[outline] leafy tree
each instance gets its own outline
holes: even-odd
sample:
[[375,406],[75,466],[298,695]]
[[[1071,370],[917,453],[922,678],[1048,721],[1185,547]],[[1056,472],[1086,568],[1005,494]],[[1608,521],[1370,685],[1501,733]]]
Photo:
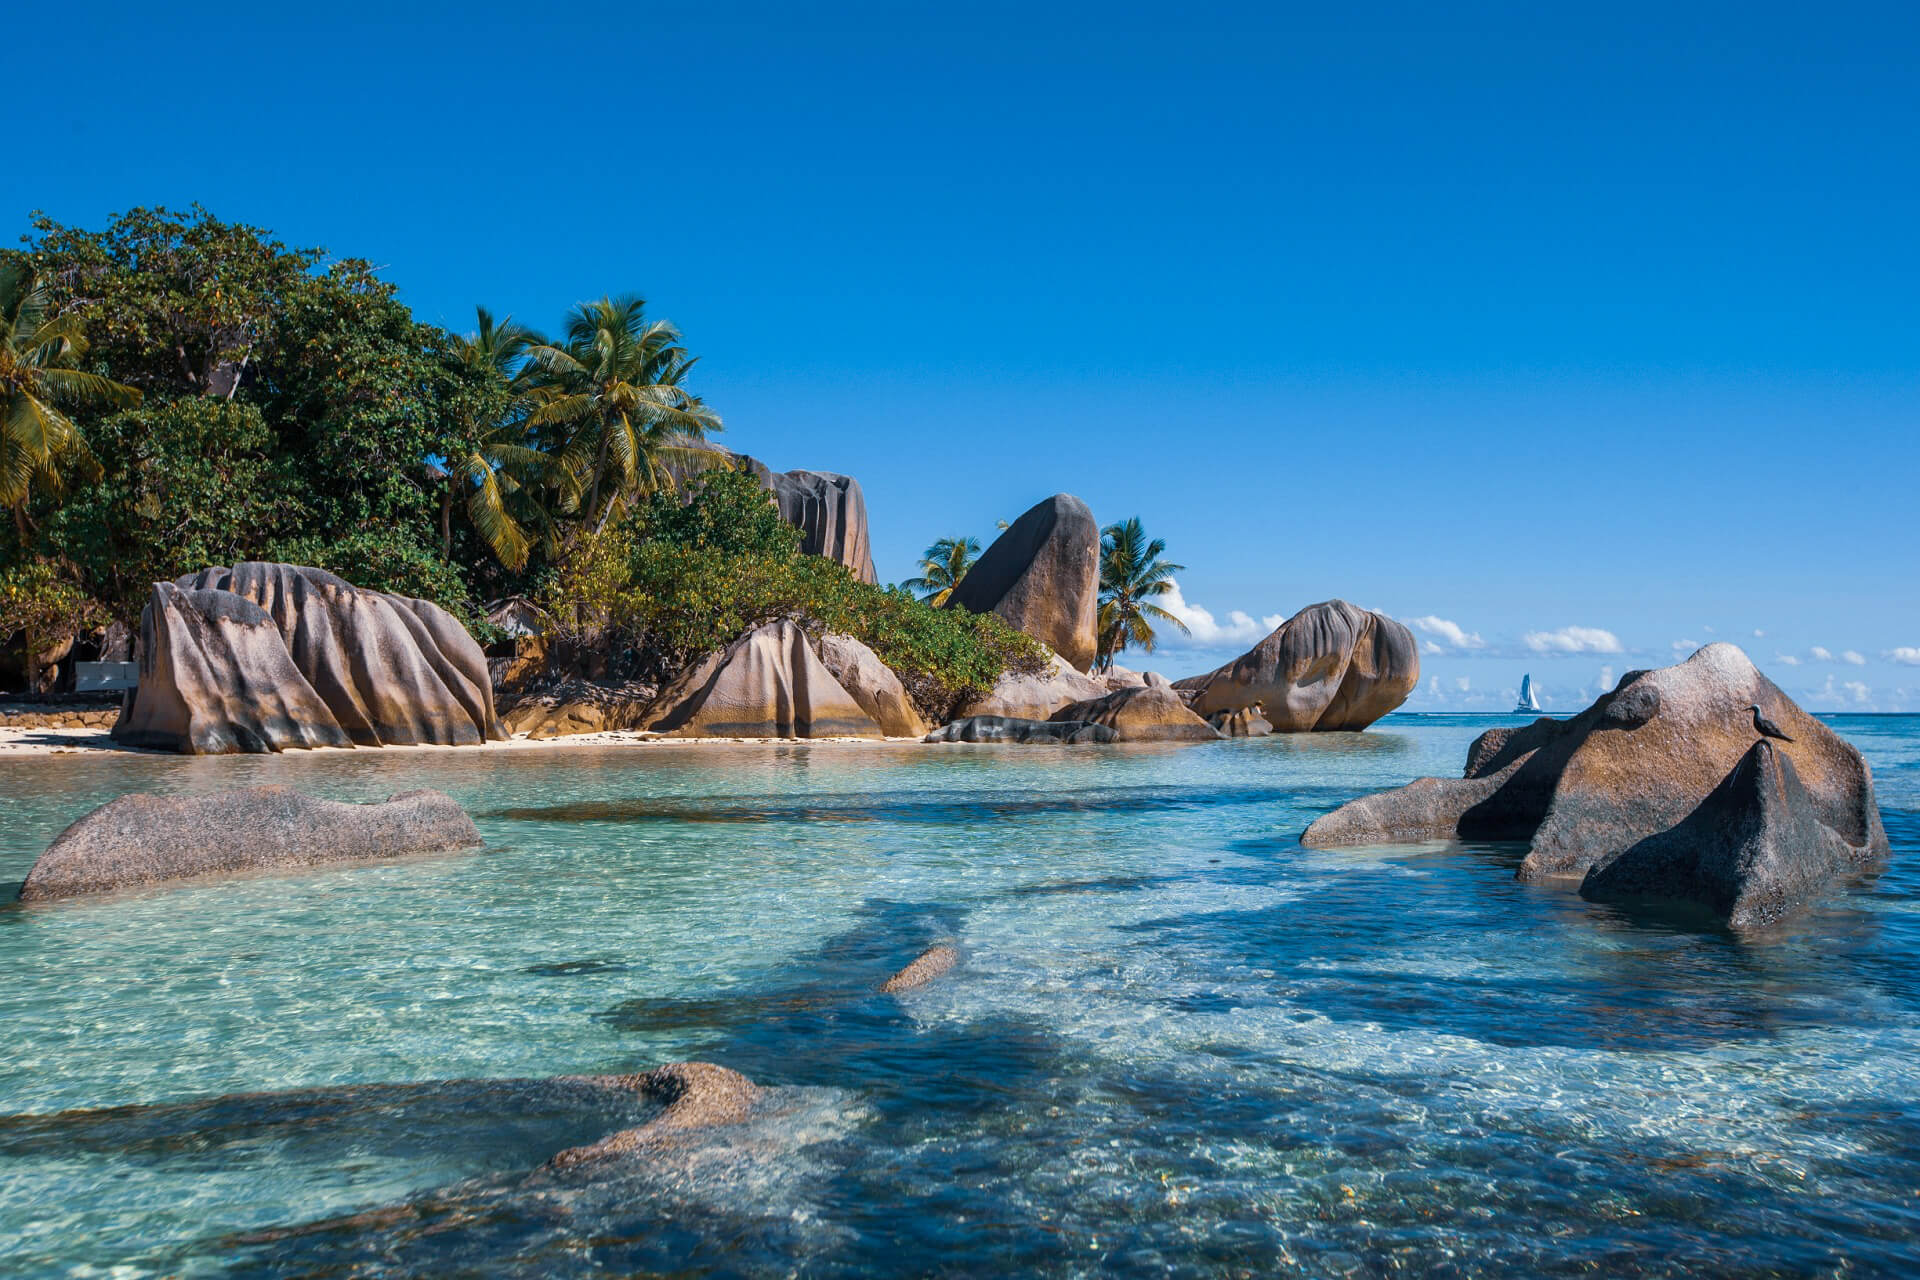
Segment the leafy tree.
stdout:
[[63,577],[51,562],[37,558],[15,566],[0,577],[0,638],[20,634],[28,691],[40,688],[39,658],[56,643],[106,621],[104,608],[90,598],[75,584]]
[[697,471],[712,465],[714,454],[696,446],[708,432],[722,429],[721,419],[683,384],[695,361],[680,344],[680,333],[667,322],[646,320],[644,299],[625,297],[582,304],[570,314],[563,344],[534,340],[526,352],[540,372],[540,401],[528,419],[533,426],[559,430],[558,468],[567,483],[566,501],[597,531],[633,497],[675,487],[674,468]]
[[1156,643],[1153,621],[1169,623],[1187,635],[1188,629],[1182,621],[1152,601],[1174,589],[1170,578],[1185,567],[1160,559],[1166,549],[1164,539],[1147,539],[1138,516],[1108,526],[1102,533],[1097,649],[1097,663],[1102,670],[1110,669],[1116,654],[1132,645],[1151,653]]
[[690,480],[684,501],[678,492],[656,491],[637,512],[636,524],[646,542],[717,551],[721,554],[791,556],[797,553],[802,541],[801,531],[781,516],[771,493],[750,471],[718,468]]
[[978,539],[967,536],[939,539],[926,550],[920,565],[921,574],[900,584],[907,590],[922,593],[920,599],[936,607],[943,605],[977,558],[981,549]]
[[22,544],[33,531],[27,503],[34,483],[57,493],[63,485],[62,468],[94,460],[83,433],[67,411],[91,408],[122,408],[140,401],[139,391],[76,366],[87,351],[86,337],[76,318],[49,316],[46,288],[37,281],[31,264],[15,255],[0,263],[0,502],[10,509]]
[[479,307],[475,334],[451,339],[451,350],[462,363],[504,394],[499,400],[470,404],[483,415],[467,423],[463,449],[445,458],[446,488],[441,500],[440,527],[442,557],[452,557],[452,510],[463,499],[467,518],[494,556],[510,570],[524,569],[534,547],[530,534],[510,509],[509,496],[530,493],[548,469],[549,456],[530,446],[527,416],[533,405],[532,367],[524,356],[533,334],[510,319],[496,324],[488,309]]
[[77,568],[115,617],[130,624],[136,620],[153,583],[212,565],[265,557],[271,544],[297,535],[308,519],[299,464],[277,452],[275,434],[255,405],[198,395],[115,415],[91,428],[104,471],[98,482],[81,487],[46,523],[41,544]]

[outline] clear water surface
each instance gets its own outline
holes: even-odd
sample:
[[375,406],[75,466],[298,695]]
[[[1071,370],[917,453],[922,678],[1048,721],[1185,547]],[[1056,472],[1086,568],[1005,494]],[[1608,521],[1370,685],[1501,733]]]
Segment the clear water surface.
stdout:
[[[1470,739],[1501,717],[1393,716],[1368,732],[1161,748],[747,746],[316,754],[217,759],[82,755],[0,760],[0,882],[15,881],[68,821],[127,790],[189,792],[276,780],[346,800],[440,786],[476,813],[486,851],[0,912],[0,1275],[1154,1274],[1811,1276],[1920,1274],[1920,717],[1834,717],[1871,760],[1896,857],[1887,873],[1843,888],[1778,936],[1744,939],[1515,882],[1516,848],[1454,844],[1321,853],[1297,844],[1308,821],[1345,799],[1426,773],[1457,774]],[[575,1179],[538,1172],[546,1157],[646,1115],[534,1081],[693,1058],[720,1061],[775,1089],[754,1123]],[[963,963],[939,983],[896,998],[876,986],[934,942],[955,943]]]

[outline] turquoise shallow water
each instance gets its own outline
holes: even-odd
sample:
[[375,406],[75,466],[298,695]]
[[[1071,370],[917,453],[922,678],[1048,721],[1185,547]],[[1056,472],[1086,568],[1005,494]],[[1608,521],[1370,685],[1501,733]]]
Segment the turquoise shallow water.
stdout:
[[[128,790],[195,791],[273,780],[350,800],[441,786],[476,813],[487,851],[0,913],[0,1275],[491,1275],[776,1274],[1859,1275],[1920,1272],[1920,717],[1833,718],[1872,762],[1896,860],[1774,938],[1741,940],[1515,883],[1516,849],[1457,845],[1333,852],[1300,849],[1305,823],[1344,799],[1425,773],[1454,774],[1489,717],[1402,716],[1365,733],[1151,748],[771,747],[359,753],[206,760],[94,755],[0,761],[0,882],[16,881],[61,827]],[[692,1056],[722,1062],[776,1089],[754,1124],[638,1165],[571,1182],[529,1174],[550,1155],[644,1116],[550,1089],[475,1082],[624,1070]],[[875,992],[884,976],[940,940],[964,956],[949,978],[900,998]]]

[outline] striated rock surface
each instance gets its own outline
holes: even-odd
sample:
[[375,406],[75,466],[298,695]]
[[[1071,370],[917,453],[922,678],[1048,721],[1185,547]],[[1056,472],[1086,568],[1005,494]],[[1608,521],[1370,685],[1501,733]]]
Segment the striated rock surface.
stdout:
[[1079,672],[1088,671],[1095,657],[1100,533],[1091,512],[1080,499],[1059,493],[1025,512],[982,554],[951,594],[944,607],[964,608],[972,613],[996,613],[1009,624],[1047,645]]
[[490,674],[484,653],[456,619],[430,602],[359,589],[323,569],[264,562],[244,562],[157,584],[142,616],[139,684],[116,725],[113,736],[128,743],[198,754],[277,751],[289,747],[420,744],[469,745],[504,736],[494,714]]
[[929,727],[897,676],[870,648],[851,636],[830,632],[819,640],[819,655],[825,668],[889,737],[923,737]]
[[1074,703],[1054,713],[1051,720],[1101,724],[1113,730],[1118,742],[1172,741],[1215,741],[1222,734],[1189,709],[1185,702],[1170,689],[1143,686],[1123,688],[1095,699]]
[[660,694],[648,727],[661,733],[683,736],[809,738],[836,737],[883,737],[882,729],[845,688],[838,683],[815,654],[804,631],[790,620],[761,626],[691,667]]
[[571,679],[551,689],[522,695],[500,716],[506,734],[540,740],[598,732],[638,729],[646,722],[658,692],[655,686],[635,681],[615,687]]
[[[1473,743],[1462,780],[1426,779],[1345,805],[1311,824],[1302,842],[1320,847],[1450,838],[1527,841],[1521,879],[1579,881],[1592,896],[1672,897],[1703,904],[1743,925],[1777,918],[1841,868],[1865,867],[1886,858],[1888,847],[1867,764],[1857,750],[1788,699],[1737,647],[1725,643],[1706,646],[1680,665],[1623,676],[1616,689],[1573,718],[1489,731]],[[1748,709],[1754,703],[1794,741],[1759,740]]]
[[772,494],[784,520],[802,530],[802,551],[843,563],[864,583],[878,582],[872,559],[868,518],[863,491],[857,479],[837,473],[799,469],[778,473],[756,458],[715,447],[714,451],[724,455],[734,467],[752,472]]
[[1240,658],[1210,673],[1178,681],[1174,687],[1186,693],[1194,710],[1204,717],[1261,704],[1275,732],[1360,730],[1401,705],[1419,682],[1418,647],[1410,630],[1394,619],[1336,600],[1304,608]]
[[1049,654],[1049,666],[1041,673],[1030,675],[1008,670],[1002,673],[992,690],[963,709],[963,717],[991,716],[1021,719],[1046,720],[1062,707],[1078,702],[1099,698],[1108,692],[1104,684],[1079,673],[1058,654]]
[[482,841],[470,817],[446,794],[429,790],[403,792],[377,804],[351,804],[311,797],[284,786],[264,786],[200,796],[127,795],[96,809],[63,831],[33,865],[19,892],[21,901],[41,901],[107,892],[213,873],[309,867],[479,846]]
[[1215,712],[1207,722],[1224,737],[1250,737],[1267,736],[1273,733],[1273,727],[1265,718],[1258,703],[1251,707],[1237,710]]
[[1083,722],[1033,720],[987,715],[979,715],[956,720],[928,734],[924,741],[931,743],[963,742],[969,743],[1016,744],[1048,743],[1077,745],[1115,742],[1118,737],[1112,729],[1104,725]]

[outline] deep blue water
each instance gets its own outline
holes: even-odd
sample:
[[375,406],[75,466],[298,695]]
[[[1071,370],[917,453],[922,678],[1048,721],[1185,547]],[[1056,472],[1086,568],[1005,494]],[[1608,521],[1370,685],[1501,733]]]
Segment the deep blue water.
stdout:
[[[36,908],[0,908],[0,1275],[1066,1275],[1912,1275],[1920,1260],[1920,717],[1833,717],[1872,762],[1895,855],[1888,872],[1841,888],[1789,929],[1744,939],[1516,883],[1517,848],[1465,845],[1307,852],[1296,839],[1310,819],[1350,797],[1427,773],[1458,774],[1469,740],[1501,717],[1393,716],[1369,732],[1162,748],[682,747],[326,754],[210,760],[95,754],[0,761],[0,882],[16,881],[61,827],[128,790],[193,791],[272,780],[351,800],[438,785],[476,813],[487,851]],[[635,1122],[646,1109],[493,1081],[632,1069],[697,1056],[775,1087],[756,1121],[661,1155],[568,1180],[534,1172],[553,1152]],[[945,940],[964,958],[946,979],[898,998],[875,988],[927,945]]]

